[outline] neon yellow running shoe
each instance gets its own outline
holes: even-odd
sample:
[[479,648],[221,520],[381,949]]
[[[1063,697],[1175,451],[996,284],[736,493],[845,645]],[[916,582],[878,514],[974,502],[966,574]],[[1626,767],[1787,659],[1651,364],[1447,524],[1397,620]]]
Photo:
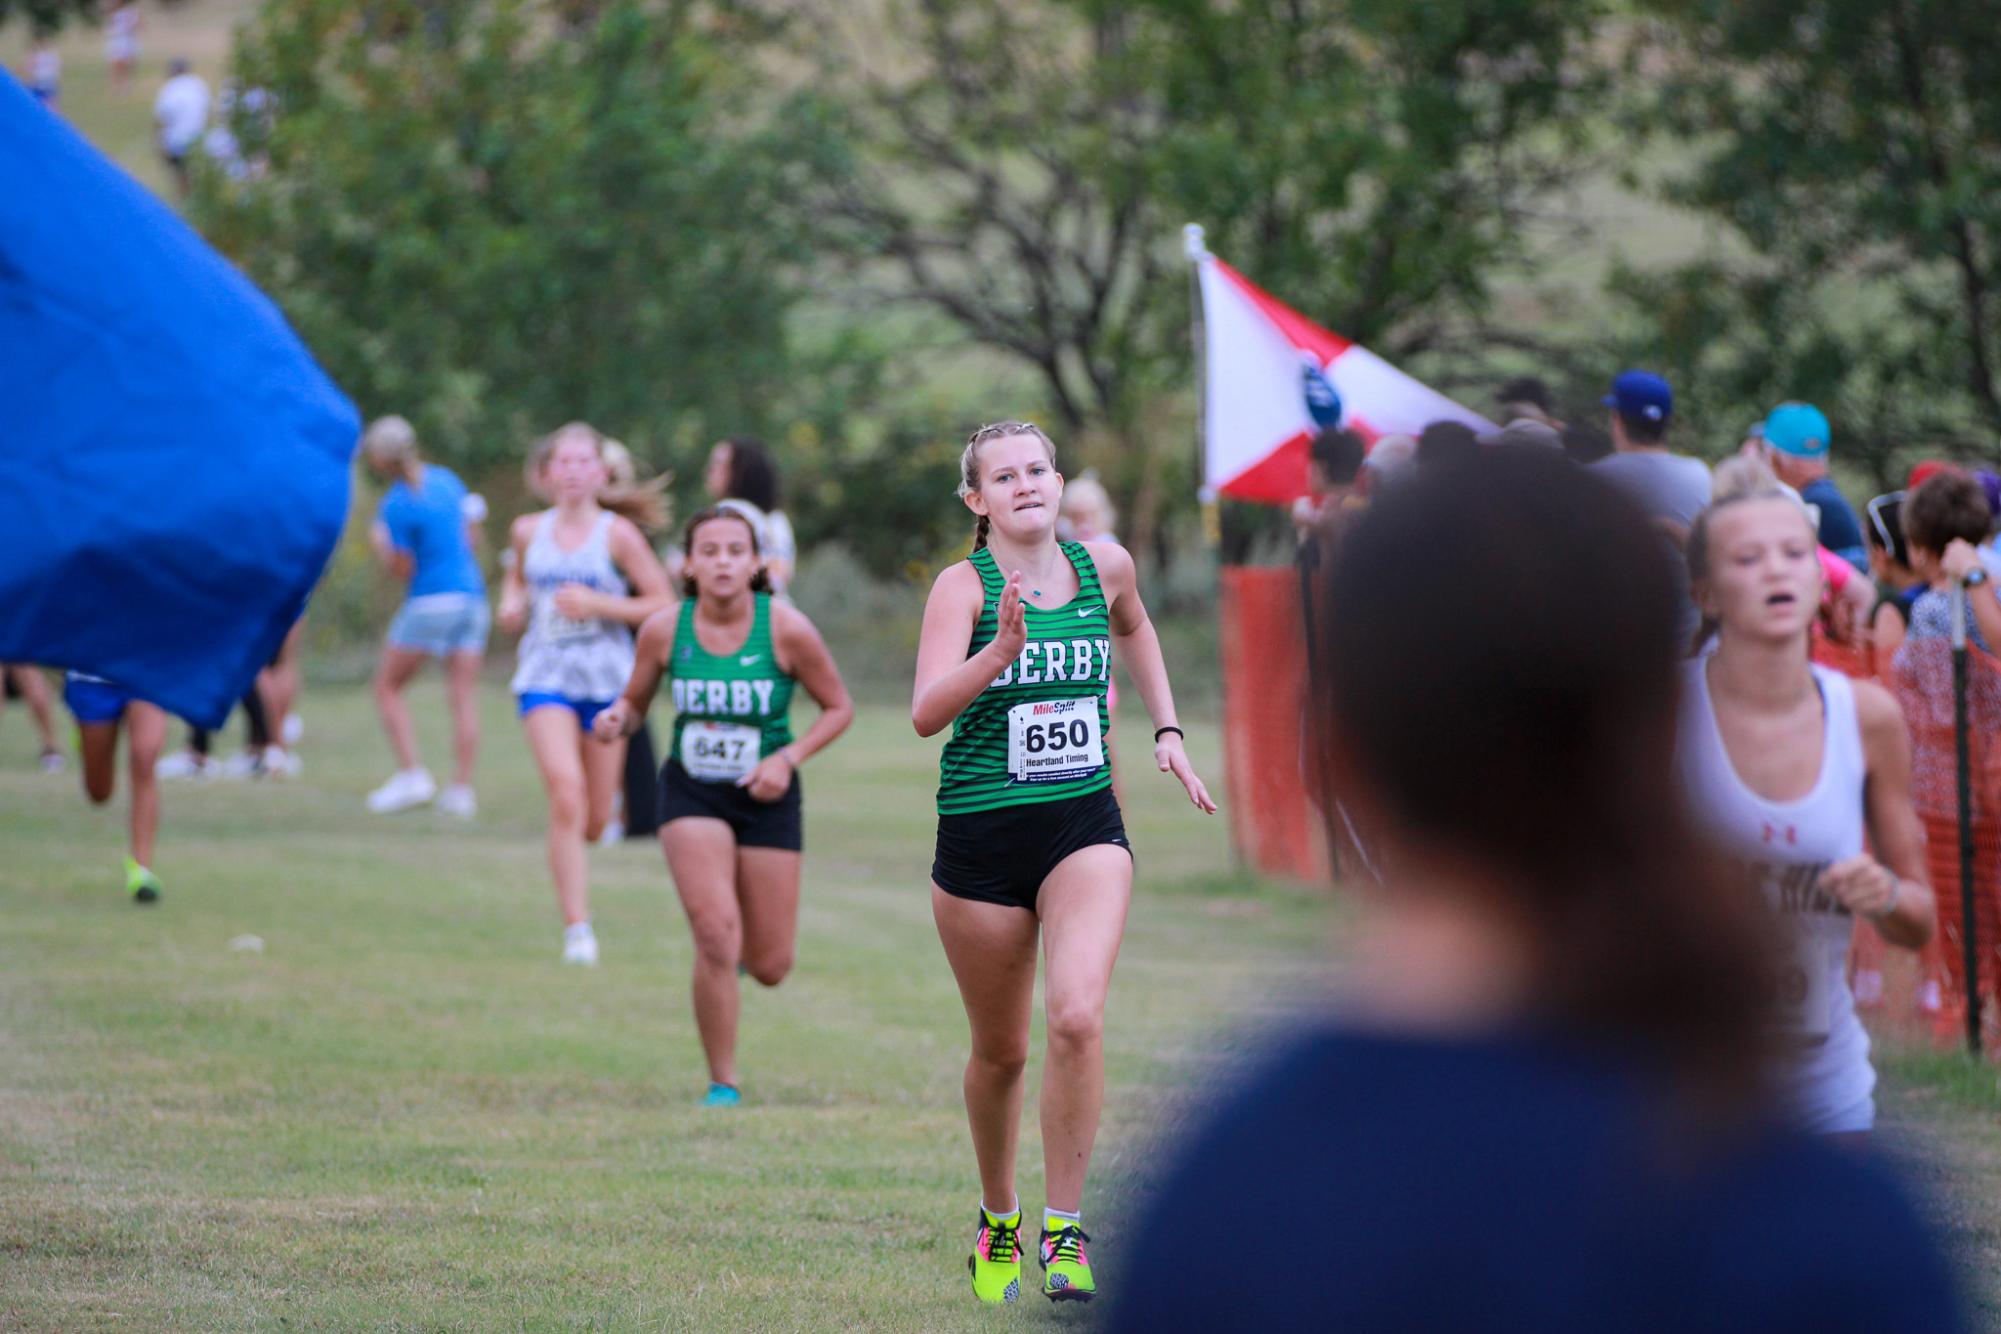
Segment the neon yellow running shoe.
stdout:
[[129,855],[125,860],[127,890],[139,904],[153,904],[159,900],[163,888],[157,876],[149,869],[140,865]]
[[982,1207],[979,1211],[978,1230],[968,1265],[975,1296],[984,1303],[1003,1304],[1015,1302],[1020,1298],[1022,1263],[1019,1248],[1019,1230],[1022,1220],[1019,1209],[1005,1218],[997,1218]]
[[1095,1296],[1095,1285],[1088,1259],[1082,1244],[1090,1239],[1080,1227],[1072,1224],[1052,1232],[1045,1228],[1041,1234],[1039,1254],[1044,1276],[1042,1291],[1050,1300],[1088,1302]]

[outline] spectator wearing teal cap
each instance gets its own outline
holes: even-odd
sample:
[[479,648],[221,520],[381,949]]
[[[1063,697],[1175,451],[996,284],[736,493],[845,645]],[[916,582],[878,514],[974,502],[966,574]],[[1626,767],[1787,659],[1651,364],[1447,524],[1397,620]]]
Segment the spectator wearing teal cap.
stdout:
[[1817,509],[1819,543],[1863,571],[1869,567],[1862,529],[1856,513],[1829,476],[1831,432],[1826,416],[1812,405],[1789,401],[1773,409],[1764,422],[1763,434],[1768,459],[1778,479],[1799,491],[1804,501]]

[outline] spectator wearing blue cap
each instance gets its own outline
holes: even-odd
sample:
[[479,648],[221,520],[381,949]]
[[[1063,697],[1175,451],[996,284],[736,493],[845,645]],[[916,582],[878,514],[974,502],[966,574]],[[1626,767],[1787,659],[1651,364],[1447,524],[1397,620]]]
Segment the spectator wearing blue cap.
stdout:
[[1799,491],[1803,500],[1817,510],[1819,543],[1863,571],[1869,567],[1860,520],[1829,475],[1831,432],[1826,416],[1812,405],[1789,401],[1776,407],[1765,419],[1763,435],[1768,460],[1779,480]]
[[1685,564],[1678,558],[1693,521],[1711,500],[1711,471],[1699,460],[1669,452],[1665,442],[1673,411],[1673,395],[1667,380],[1644,370],[1627,370],[1618,375],[1603,403],[1610,411],[1609,427],[1615,452],[1591,465],[1644,512],[1677,551],[1675,565],[1680,585],[1682,642],[1691,642],[1700,620],[1688,588]]

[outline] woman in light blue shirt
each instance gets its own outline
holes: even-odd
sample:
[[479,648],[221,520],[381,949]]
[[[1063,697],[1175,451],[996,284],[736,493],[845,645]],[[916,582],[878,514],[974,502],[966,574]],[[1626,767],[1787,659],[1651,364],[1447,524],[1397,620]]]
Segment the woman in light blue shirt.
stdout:
[[[387,416],[371,424],[363,438],[363,454],[372,473],[390,482],[370,536],[377,555],[393,575],[408,580],[407,598],[390,626],[374,682],[377,706],[399,767],[389,780],[367,797],[369,810],[388,814],[436,801],[440,810],[467,819],[477,812],[471,779],[479,742],[475,690],[490,629],[490,614],[475,550],[476,530],[486,506],[447,468],[421,462],[413,428],[400,416]],[[453,782],[441,791],[419,759],[404,689],[429,657],[443,660],[455,737]]]

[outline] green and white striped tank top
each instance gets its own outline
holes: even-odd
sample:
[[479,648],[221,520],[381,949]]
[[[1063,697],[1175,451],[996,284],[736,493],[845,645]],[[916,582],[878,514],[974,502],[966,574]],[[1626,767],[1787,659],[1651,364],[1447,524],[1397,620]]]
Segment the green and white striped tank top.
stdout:
[[790,743],[789,708],[795,680],[778,668],[771,630],[770,596],[756,593],[751,630],[741,646],[729,654],[712,654],[701,645],[695,626],[696,597],[683,601],[669,670],[675,718],[672,752],[692,777],[705,781],[732,781],[751,771],[759,760]]
[[[1110,677],[1111,634],[1108,605],[1093,561],[1082,543],[1066,542],[1060,548],[1078,573],[1079,593],[1063,607],[1044,609],[1024,603],[1027,640],[1018,658],[961,713],[942,754],[938,809],[942,816],[1071,798],[1101,791],[1112,783],[1104,743],[1109,723],[1106,698]],[[981,612],[969,643],[968,656],[976,655],[996,637],[998,603],[1006,581],[991,552],[983,547],[970,557],[985,589]]]

